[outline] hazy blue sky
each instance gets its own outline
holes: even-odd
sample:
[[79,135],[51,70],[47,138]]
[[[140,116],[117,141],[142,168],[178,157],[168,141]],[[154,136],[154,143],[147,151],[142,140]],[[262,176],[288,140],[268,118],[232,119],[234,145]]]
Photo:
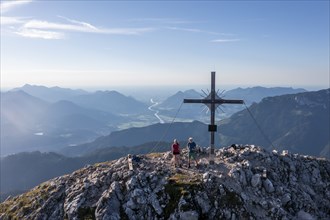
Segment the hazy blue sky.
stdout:
[[106,87],[126,85],[193,85],[210,83],[210,71],[217,71],[217,84],[256,85],[274,85],[298,87],[307,85],[329,87],[329,1],[198,1],[122,1],[1,1],[1,87],[17,87],[27,83],[39,85],[69,87]]

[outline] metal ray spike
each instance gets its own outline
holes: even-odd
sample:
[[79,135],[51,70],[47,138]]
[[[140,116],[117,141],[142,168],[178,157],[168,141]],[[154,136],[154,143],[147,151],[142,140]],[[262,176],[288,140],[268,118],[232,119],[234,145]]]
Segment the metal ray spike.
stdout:
[[203,106],[204,108],[200,111],[203,112],[204,112],[204,109],[206,113],[208,110],[207,106]]
[[208,96],[208,95],[202,88],[201,91],[206,95],[204,96]]
[[222,96],[225,91],[226,90],[222,90],[222,92],[218,95],[223,97],[225,96]]
[[225,112],[220,106],[219,109],[223,112],[221,113],[225,113]]

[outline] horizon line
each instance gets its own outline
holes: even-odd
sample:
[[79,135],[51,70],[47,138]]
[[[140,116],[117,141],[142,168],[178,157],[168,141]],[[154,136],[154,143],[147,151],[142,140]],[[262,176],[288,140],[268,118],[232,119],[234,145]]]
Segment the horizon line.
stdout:
[[[110,85],[106,86],[102,85],[88,86],[76,86],[72,85],[72,86],[51,85],[33,84],[27,83],[21,86],[11,86],[5,87],[1,86],[0,89],[1,92],[6,92],[14,89],[18,89],[27,86],[43,87],[50,88],[57,88],[79,90],[79,89],[84,90],[90,91],[107,90],[112,90],[121,88],[126,90],[130,88],[147,90],[149,88],[173,89],[177,89],[181,87],[184,89],[188,88],[198,90],[210,87],[210,84],[193,84],[189,85],[185,84],[179,85],[148,85]],[[278,87],[281,88],[292,88],[296,89],[317,90],[326,89],[330,88],[330,85],[293,85],[263,84],[221,84],[216,88],[220,89],[224,87],[232,89],[239,88],[251,88],[255,87],[274,88]]]

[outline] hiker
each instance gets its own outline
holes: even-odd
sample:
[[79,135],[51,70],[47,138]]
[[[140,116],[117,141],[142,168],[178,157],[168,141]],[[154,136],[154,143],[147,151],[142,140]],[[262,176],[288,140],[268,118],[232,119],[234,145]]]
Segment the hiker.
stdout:
[[172,146],[172,153],[174,157],[174,167],[180,166],[181,168],[180,159],[180,149],[179,144],[177,140],[178,139],[174,139]]
[[191,136],[188,140],[187,148],[188,150],[188,168],[190,168],[190,161],[191,159],[195,160],[195,164],[197,168],[198,164],[196,156],[197,156],[196,153],[197,150],[196,143],[194,142],[192,137]]

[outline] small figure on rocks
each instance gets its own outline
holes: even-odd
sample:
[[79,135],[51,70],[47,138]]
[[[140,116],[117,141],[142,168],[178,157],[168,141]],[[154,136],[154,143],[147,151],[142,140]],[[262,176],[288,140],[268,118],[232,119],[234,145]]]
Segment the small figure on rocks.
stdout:
[[198,164],[196,156],[197,146],[196,148],[196,143],[194,142],[192,137],[191,136],[188,140],[187,148],[188,150],[188,168],[190,168],[190,161],[191,159],[195,160],[195,164],[197,168]]
[[177,140],[178,139],[174,139],[172,146],[172,153],[174,157],[174,167],[178,167],[177,166],[181,167],[180,158],[180,146]]

